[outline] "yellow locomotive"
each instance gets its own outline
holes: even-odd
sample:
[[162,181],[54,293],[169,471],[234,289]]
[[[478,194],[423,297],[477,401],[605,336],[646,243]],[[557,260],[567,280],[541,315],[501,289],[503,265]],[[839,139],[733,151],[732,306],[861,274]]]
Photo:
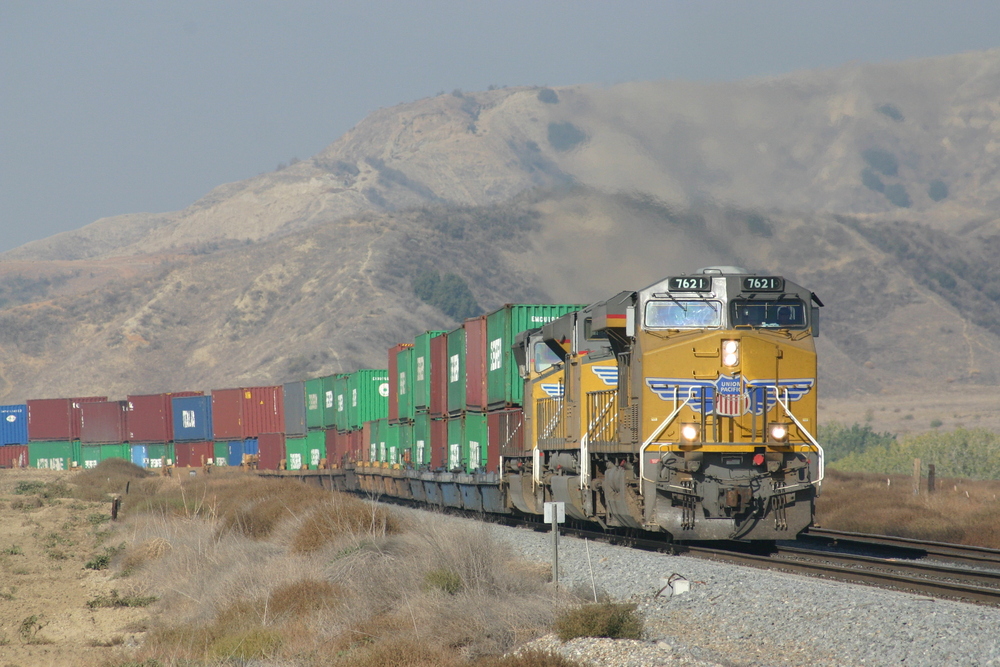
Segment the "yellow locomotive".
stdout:
[[820,300],[813,293],[779,276],[754,275],[738,267],[709,267],[691,275],[673,276],[636,292],[624,292],[519,336],[515,352],[525,381],[524,426],[532,457],[508,457],[503,466],[511,509],[539,514],[543,500],[565,501],[568,515],[606,525],[664,532],[679,540],[751,539],[768,540],[793,537],[812,522],[814,500],[823,478],[823,449],[816,440],[816,356],[813,338],[818,335]]

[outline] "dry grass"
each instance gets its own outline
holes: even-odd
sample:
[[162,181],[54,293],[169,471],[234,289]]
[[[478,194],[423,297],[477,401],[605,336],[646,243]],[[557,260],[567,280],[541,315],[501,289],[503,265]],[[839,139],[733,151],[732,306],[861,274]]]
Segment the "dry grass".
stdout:
[[130,574],[137,595],[160,595],[142,648],[128,651],[129,660],[160,660],[164,665],[271,659],[283,664],[311,665],[462,666],[500,655],[548,630],[556,601],[543,573],[516,560],[508,548],[494,538],[488,525],[470,527],[418,512],[405,518],[381,505],[291,482],[222,475],[207,479],[146,479],[133,486],[125,525],[129,546],[116,566],[120,574]]
[[913,495],[912,476],[847,473],[828,468],[821,496],[817,501],[817,523],[826,528],[1000,548],[1000,482],[947,479],[937,479],[936,493],[928,494],[925,479],[919,495]]
[[636,605],[607,602],[584,605],[564,610],[555,621],[555,629],[561,640],[566,641],[580,637],[600,637],[616,639],[642,639],[643,621],[636,613]]
[[95,468],[82,471],[71,477],[68,481],[75,487],[71,495],[82,500],[93,501],[107,500],[110,494],[123,494],[139,481],[149,477],[151,473],[125,460],[114,458],[100,462]]

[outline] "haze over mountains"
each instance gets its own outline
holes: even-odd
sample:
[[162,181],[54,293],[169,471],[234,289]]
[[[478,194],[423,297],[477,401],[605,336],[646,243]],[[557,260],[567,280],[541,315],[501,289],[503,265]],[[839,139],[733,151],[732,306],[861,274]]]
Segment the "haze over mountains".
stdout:
[[591,301],[708,264],[736,264],[788,276],[814,289],[824,301],[821,372],[825,396],[946,391],[995,395],[1000,372],[1000,270],[994,266],[1000,237],[1000,50],[893,64],[863,65],[729,83],[647,82],[610,87],[518,88],[447,94],[377,111],[319,154],[278,171],[219,187],[183,211],[110,218],[0,254],[0,399],[11,403],[30,397],[139,392],[277,382],[363,366],[384,367],[386,348],[425,329],[453,327],[454,319],[414,293],[414,279],[434,271],[460,276],[481,308],[525,300]]

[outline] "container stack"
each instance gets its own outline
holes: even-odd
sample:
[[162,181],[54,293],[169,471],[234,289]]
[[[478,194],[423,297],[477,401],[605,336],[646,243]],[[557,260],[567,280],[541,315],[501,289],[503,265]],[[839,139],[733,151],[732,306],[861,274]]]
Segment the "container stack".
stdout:
[[386,432],[386,454],[378,460],[393,466],[412,466],[412,441],[414,417],[413,384],[414,377],[413,364],[414,344],[400,344],[388,349],[388,360],[389,394],[388,400]]
[[433,393],[432,380],[432,355],[431,350],[433,341],[439,339],[446,342],[445,331],[427,331],[416,337],[411,353],[413,379],[411,383],[413,416],[411,431],[411,464],[416,469],[431,469],[435,467],[432,461],[432,424],[436,421],[431,412],[431,398]]
[[27,404],[0,406],[0,467],[28,467],[30,459],[28,431],[27,426]]
[[[108,401],[106,396],[44,399],[32,399],[27,401],[27,428],[28,432],[27,465],[37,468],[64,470],[84,465],[81,447],[80,430],[81,406],[87,402]],[[0,465],[6,465],[1,460]]]
[[279,385],[212,390],[212,417],[214,448],[213,457],[215,466],[239,466],[244,464],[257,463],[259,454],[259,436],[263,433],[282,433],[284,428],[283,387]]
[[212,397],[203,395],[179,396],[175,395],[171,398],[175,459],[177,467],[199,467],[215,464],[212,416]]
[[318,469],[323,464],[326,448],[325,437],[331,423],[330,418],[333,400],[332,391],[333,375],[291,384],[296,386],[286,385],[286,397],[292,397],[293,405],[285,398],[286,426],[283,434],[271,434],[265,439],[262,435],[260,468],[293,470]]
[[147,395],[127,395],[126,429],[131,461],[137,466],[156,469],[174,465],[176,459],[175,448],[173,402],[174,397],[185,397],[200,396],[203,392],[177,392]]

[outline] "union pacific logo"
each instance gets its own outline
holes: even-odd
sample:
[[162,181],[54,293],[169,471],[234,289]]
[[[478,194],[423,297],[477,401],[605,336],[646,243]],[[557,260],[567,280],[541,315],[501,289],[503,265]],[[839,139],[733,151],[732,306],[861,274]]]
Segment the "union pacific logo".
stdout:
[[779,395],[791,402],[799,401],[814,387],[814,379],[808,378],[780,380],[766,379],[751,380],[721,376],[716,380],[696,380],[681,378],[645,378],[646,385],[663,401],[688,401],[688,405],[695,411],[709,413],[716,411],[716,404],[731,401],[733,397],[739,397],[738,407],[732,410],[727,406],[726,414],[743,414],[750,413],[761,415],[765,410],[771,410],[777,402]]
[[541,389],[549,396],[555,398],[561,398],[564,394],[564,385],[557,383],[545,383],[540,385]]
[[613,366],[590,366],[593,373],[599,377],[606,386],[617,386],[618,380],[618,368]]

